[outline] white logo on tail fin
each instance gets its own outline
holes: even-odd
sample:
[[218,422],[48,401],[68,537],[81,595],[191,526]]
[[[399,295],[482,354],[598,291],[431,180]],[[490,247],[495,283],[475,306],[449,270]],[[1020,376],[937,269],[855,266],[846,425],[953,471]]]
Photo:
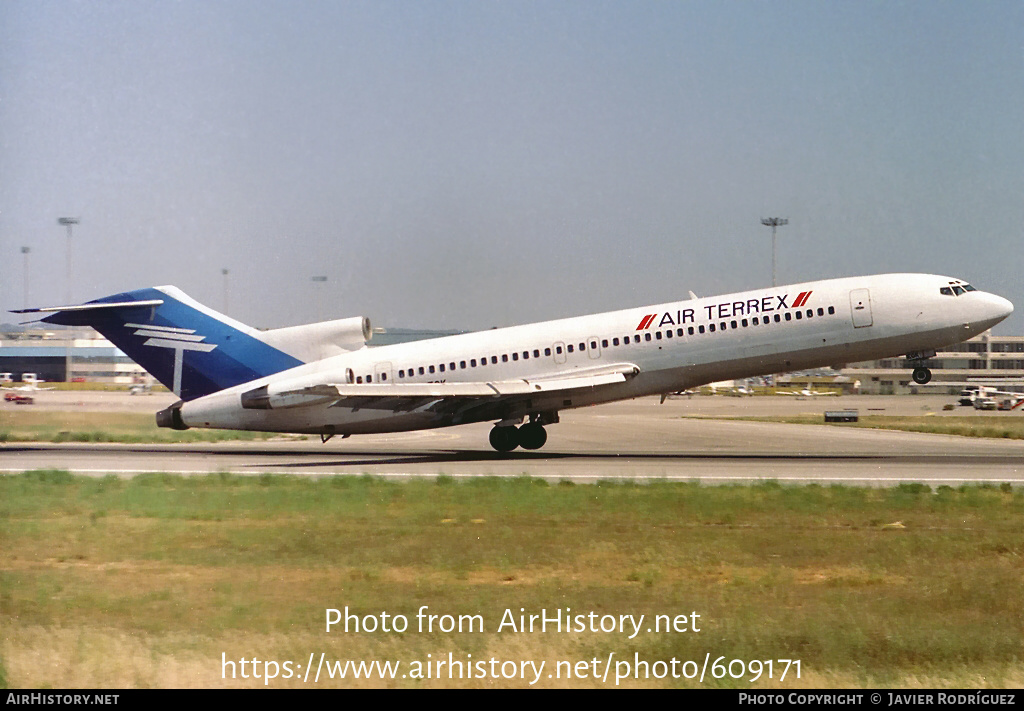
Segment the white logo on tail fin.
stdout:
[[142,345],[166,348],[174,350],[173,392],[180,397],[181,393],[181,382],[184,351],[194,351],[209,352],[217,348],[217,344],[208,344],[200,343],[207,337],[195,334],[195,329],[187,329],[129,323],[125,323],[124,327],[138,329],[132,334],[148,338]]

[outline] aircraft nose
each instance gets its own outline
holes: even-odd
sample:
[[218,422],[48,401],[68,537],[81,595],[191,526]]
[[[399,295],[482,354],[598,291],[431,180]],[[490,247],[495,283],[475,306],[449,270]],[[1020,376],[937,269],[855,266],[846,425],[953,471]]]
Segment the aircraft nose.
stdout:
[[997,295],[985,292],[983,304],[983,320],[990,321],[993,325],[1005,319],[1013,312],[1014,308],[1013,304],[1007,299]]

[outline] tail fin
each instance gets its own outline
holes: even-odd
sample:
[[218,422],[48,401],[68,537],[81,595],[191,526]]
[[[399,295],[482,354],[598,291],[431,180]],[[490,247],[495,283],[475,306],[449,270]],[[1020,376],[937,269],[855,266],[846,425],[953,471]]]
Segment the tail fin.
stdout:
[[260,332],[198,303],[173,286],[162,286],[125,292],[79,305],[18,311],[17,313],[52,313],[41,320],[54,324],[91,326],[185,401],[301,365],[302,361],[264,342],[260,337]]

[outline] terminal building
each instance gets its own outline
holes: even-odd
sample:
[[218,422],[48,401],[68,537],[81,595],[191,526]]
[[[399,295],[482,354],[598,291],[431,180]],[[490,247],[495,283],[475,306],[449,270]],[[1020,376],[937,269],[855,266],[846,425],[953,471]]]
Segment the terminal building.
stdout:
[[16,381],[26,380],[22,374],[33,373],[37,379],[49,382],[90,382],[127,385],[148,381],[148,374],[114,345],[90,328],[58,328],[50,329],[6,327],[0,333],[0,379]]
[[1024,392],[1024,336],[995,336],[988,331],[967,341],[941,349],[926,365],[932,370],[932,382],[921,387],[911,380],[912,364],[901,358],[886,359],[878,361],[849,364],[841,370],[841,374],[853,381],[860,381],[859,391],[864,394],[910,394],[914,393],[957,394],[968,384],[993,386],[1003,391]]

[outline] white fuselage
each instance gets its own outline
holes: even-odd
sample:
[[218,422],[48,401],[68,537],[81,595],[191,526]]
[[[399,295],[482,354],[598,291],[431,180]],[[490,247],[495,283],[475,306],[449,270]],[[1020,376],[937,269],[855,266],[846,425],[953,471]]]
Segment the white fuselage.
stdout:
[[[507,419],[653,394],[676,391],[715,381],[925,352],[968,339],[1007,317],[1013,306],[1000,297],[977,290],[949,295],[939,292],[958,280],[933,275],[890,274],[813,282],[689,300],[360,350],[320,360],[188,402],[181,405],[181,418],[186,426],[294,432],[353,434],[423,429],[483,420]],[[408,411],[353,407],[331,400],[302,407],[254,410],[241,407],[241,394],[261,385],[286,383],[294,388],[335,383],[369,384],[476,383],[569,375],[624,364],[636,365],[636,374],[620,383],[538,395],[527,401],[518,400],[497,418],[492,411],[478,417],[424,407]]]

